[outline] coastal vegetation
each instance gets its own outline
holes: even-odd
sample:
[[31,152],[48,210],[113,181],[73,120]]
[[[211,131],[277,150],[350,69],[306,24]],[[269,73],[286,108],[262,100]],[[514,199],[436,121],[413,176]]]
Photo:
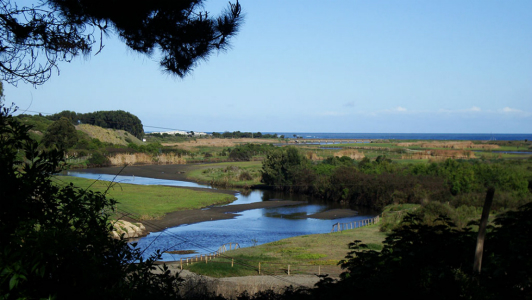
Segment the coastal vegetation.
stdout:
[[422,219],[428,220],[440,214],[450,218],[461,226],[465,226],[469,220],[478,216],[479,208],[483,205],[485,190],[489,187],[494,187],[497,191],[491,210],[501,212],[516,208],[532,201],[532,160],[497,160],[489,161],[448,159],[430,163],[398,164],[384,156],[378,156],[374,161],[366,157],[359,161],[346,157],[332,157],[319,162],[312,162],[298,148],[288,147],[273,150],[263,162],[262,173],[262,182],[276,189],[312,195],[331,201],[365,206],[380,210],[391,204],[419,204],[422,208],[417,212]]
[[[262,272],[269,274],[285,273],[290,264],[292,274],[318,272],[341,275],[339,281],[324,277],[318,289],[295,292],[299,298],[319,299],[326,295],[341,298],[355,288],[360,295],[376,295],[375,288],[383,281],[387,282],[399,276],[404,279],[393,285],[396,292],[408,292],[418,298],[443,295],[449,299],[465,293],[473,298],[499,298],[502,294],[521,298],[530,292],[527,237],[530,233],[530,205],[517,207],[530,201],[530,160],[481,159],[454,159],[417,163],[399,163],[383,155],[354,158],[358,152],[335,149],[336,154],[322,159],[315,159],[303,148],[260,145],[265,152],[263,160],[240,161],[198,166],[190,175],[202,180],[214,175],[220,179],[232,176],[247,177],[246,172],[256,181],[259,177],[273,188],[316,195],[328,200],[368,206],[384,210],[383,220],[378,225],[330,234],[304,236],[231,252],[207,264],[192,264],[189,268],[196,272],[218,276],[240,276],[256,274],[259,262]],[[125,211],[147,218],[159,217],[167,211],[185,208],[172,201],[173,194],[179,189],[168,187],[169,195],[163,187],[142,187],[119,184],[108,190],[108,183],[90,182],[76,178],[56,177],[52,190],[65,191],[71,200],[78,191],[101,196],[100,190],[107,190],[111,196],[119,199],[125,206],[117,206],[116,200],[104,205],[110,209],[104,216],[106,223],[116,212]],[[486,187],[495,187],[497,191],[493,209],[498,215],[490,234],[482,276],[471,272],[472,251],[475,235],[475,224],[468,221],[477,219]],[[258,150],[257,146],[235,146],[238,157],[246,157],[246,152]],[[9,271],[16,279],[22,289],[26,274]],[[159,288],[171,283],[163,275],[159,280]],[[43,161],[57,161],[63,154],[53,149],[45,153],[55,153],[57,159]],[[280,299],[294,297],[293,292],[275,296]],[[411,258],[396,255],[405,251],[415,253]],[[347,245],[349,240],[352,252],[345,258],[347,248],[338,245]],[[388,296],[385,291],[377,291],[378,296]],[[231,257],[235,265],[232,269],[227,257]],[[74,184],[85,188],[72,191]],[[225,148],[227,157],[234,150]],[[14,261],[21,261],[16,256],[9,256]],[[512,258],[525,255],[517,262]],[[499,246],[499,245],[517,245],[511,248]],[[36,144],[28,135],[27,142]],[[26,148],[26,157],[33,150]],[[369,270],[379,270],[368,276]]]
[[199,165],[187,173],[187,179],[211,184],[218,187],[225,188],[236,188],[234,187],[249,188],[261,184],[261,161],[247,161],[245,162],[228,162]]
[[[366,206],[383,211],[380,224],[337,233],[302,236],[258,246],[235,250],[206,264],[193,264],[186,267],[195,272],[216,277],[256,275],[259,262],[263,273],[282,275],[290,264],[292,274],[307,274],[319,272],[340,276],[339,282],[326,278],[314,292],[301,292],[300,297],[319,297],[322,292],[341,298],[341,294],[357,285],[359,295],[373,295],[374,287],[383,280],[387,281],[408,269],[411,276],[393,286],[399,291],[405,287],[425,297],[445,292],[450,299],[459,293],[496,298],[504,292],[518,297],[529,292],[528,273],[527,243],[509,250],[493,244],[513,244],[529,235],[525,219],[529,219],[532,183],[532,160],[527,158],[528,141],[502,142],[446,142],[414,141],[395,143],[384,141],[360,144],[309,145],[299,138],[297,144],[285,139],[274,145],[270,139],[215,139],[211,137],[172,143],[143,143],[127,131],[107,129],[87,124],[75,126],[65,118],[52,121],[42,117],[23,115],[13,119],[34,126],[32,131],[26,126],[27,140],[40,153],[51,153],[68,158],[71,166],[101,166],[135,164],[188,164],[202,162],[212,163],[191,165],[184,176],[188,179],[212,184],[221,187],[251,187],[263,184],[275,189],[321,197],[327,201]],[[143,220],[158,219],[171,212],[231,202],[234,196],[230,194],[202,192],[182,188],[118,184],[56,175],[53,179],[53,190],[63,191],[76,200],[74,185],[86,193],[111,197],[105,216],[105,222],[126,216]],[[464,267],[471,264],[471,256],[463,249],[471,249],[475,239],[476,225],[488,186],[496,189],[491,218],[494,227],[489,228],[489,245],[482,277]],[[398,251],[410,251],[416,255],[410,260],[393,256]],[[368,268],[379,270],[379,275],[366,277],[360,273]],[[25,274],[8,271],[22,287]],[[523,265],[515,263],[509,256],[525,256]],[[513,155],[494,152],[503,150],[525,152]],[[437,252],[449,246],[461,250]],[[436,262],[430,262],[435,253],[442,258]],[[422,277],[430,278],[430,283],[419,282]],[[498,279],[505,284],[496,286],[493,278]],[[353,251],[346,257],[348,243]],[[511,275],[501,275],[500,270],[509,271]],[[479,282],[478,288],[472,288],[472,282]],[[22,152],[17,154],[19,159],[28,154]],[[440,286],[453,287],[442,292]],[[356,282],[365,282],[363,289]],[[442,273],[440,277],[432,277],[438,272]],[[422,246],[413,241],[423,241]]]

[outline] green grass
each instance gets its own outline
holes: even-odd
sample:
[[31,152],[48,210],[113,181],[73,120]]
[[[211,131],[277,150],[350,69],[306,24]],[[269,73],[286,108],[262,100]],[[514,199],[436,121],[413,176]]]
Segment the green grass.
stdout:
[[[339,275],[341,271],[337,264],[349,253],[348,244],[359,239],[371,249],[378,250],[382,249],[382,242],[387,235],[379,231],[378,224],[364,227],[340,232],[299,236],[257,246],[229,251],[225,253],[224,257],[216,258],[206,264],[202,262],[192,264],[184,267],[199,274],[215,277],[248,276],[258,274],[257,269],[260,261],[262,273],[279,275],[287,273],[287,266],[291,265],[291,274],[312,274],[318,272],[318,265],[324,273]],[[231,258],[233,258],[234,267],[231,267]]]
[[[232,195],[220,193],[197,191],[184,188],[160,186],[161,185],[138,185],[114,183],[108,191],[108,196],[115,199],[119,202],[117,208],[131,213],[138,218],[147,220],[160,218],[169,212],[202,208],[208,206],[216,204],[230,203],[236,198]],[[72,182],[76,186],[84,189],[88,188],[93,191],[104,192],[108,189],[110,182],[86,179],[82,178],[66,176],[58,176],[53,178],[56,184],[61,185]]]
[[[248,187],[254,185],[260,184],[262,163],[261,161],[248,161],[244,162],[229,162],[217,163],[202,165],[187,173],[187,179],[193,180],[201,182],[214,183],[215,185],[229,187]],[[247,173],[252,178],[249,180],[243,180],[242,173]]]

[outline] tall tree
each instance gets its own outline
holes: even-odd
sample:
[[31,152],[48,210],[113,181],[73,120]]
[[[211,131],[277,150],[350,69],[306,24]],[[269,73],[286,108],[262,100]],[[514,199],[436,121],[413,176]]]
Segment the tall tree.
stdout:
[[64,117],[62,117],[53,123],[48,127],[47,131],[43,137],[42,141],[46,147],[50,147],[54,146],[61,150],[67,149],[73,146],[77,143],[78,139],[77,132],[74,126],[70,121],[70,120]]
[[34,5],[20,5],[18,0],[0,0],[0,79],[15,85],[20,80],[36,85],[42,84],[49,79],[53,70],[58,70],[57,63],[61,61],[69,62],[80,54],[89,55],[95,44],[100,52],[103,48],[103,34],[115,33],[133,50],[149,55],[155,52],[161,53],[160,64],[164,70],[182,77],[191,71],[198,62],[207,58],[214,50],[226,48],[230,39],[237,31],[242,20],[240,3],[231,4],[219,17],[214,17],[202,9],[203,0],[181,0],[177,1],[157,0],[148,1],[138,0],[40,0]]
[[61,169],[63,153],[56,150],[44,152],[37,150],[38,144],[28,136],[31,126],[22,124],[12,117],[9,109],[0,107],[0,299],[177,299],[177,277],[169,273],[165,267],[159,275],[151,272],[156,268],[155,261],[161,257],[157,254],[144,261],[139,249],[131,248],[124,239],[115,240],[110,235],[112,225],[109,217],[113,213],[116,202],[103,194],[75,188],[72,184],[61,187],[52,183],[52,174]]

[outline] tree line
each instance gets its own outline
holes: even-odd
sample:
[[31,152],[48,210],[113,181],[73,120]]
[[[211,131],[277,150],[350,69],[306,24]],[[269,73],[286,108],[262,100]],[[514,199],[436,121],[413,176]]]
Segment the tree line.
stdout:
[[[212,132],[212,136],[216,138],[278,138],[280,137],[275,133],[273,134],[264,134],[260,132],[252,133],[254,132],[246,132],[234,131],[232,132],[226,131],[222,133],[216,132]],[[281,136],[280,138],[284,138],[284,136]]]
[[357,161],[347,157],[332,157],[317,163],[313,163],[295,147],[285,147],[272,150],[263,162],[262,173],[262,182],[276,189],[308,194],[333,201],[365,206],[380,210],[388,205],[409,203],[422,204],[433,211],[436,216],[440,213],[451,214],[446,207],[465,210],[465,207],[482,207],[484,193],[487,187],[494,187],[497,191],[493,206],[494,210],[514,209],[531,200],[532,180],[532,161],[528,160],[503,161],[455,160],[450,159],[440,162],[409,164],[397,164],[381,155],[373,161],[367,158]]
[[84,124],[88,124],[98,126],[103,128],[118,129],[125,130],[141,140],[144,136],[144,129],[141,120],[136,116],[130,113],[121,110],[113,111],[99,111],[87,113],[78,113],[66,110],[52,115],[46,116],[47,119],[54,121],[60,120],[63,117],[69,120],[73,125]]

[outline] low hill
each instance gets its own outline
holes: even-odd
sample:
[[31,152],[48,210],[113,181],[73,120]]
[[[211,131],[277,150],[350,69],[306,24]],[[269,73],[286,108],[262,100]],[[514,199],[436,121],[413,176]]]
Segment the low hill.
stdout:
[[139,145],[143,142],[131,134],[123,130],[111,129],[107,129],[97,126],[86,124],[82,124],[75,126],[77,130],[87,133],[91,138],[95,138],[105,143],[109,143],[121,145],[128,145],[129,143],[133,143]]

